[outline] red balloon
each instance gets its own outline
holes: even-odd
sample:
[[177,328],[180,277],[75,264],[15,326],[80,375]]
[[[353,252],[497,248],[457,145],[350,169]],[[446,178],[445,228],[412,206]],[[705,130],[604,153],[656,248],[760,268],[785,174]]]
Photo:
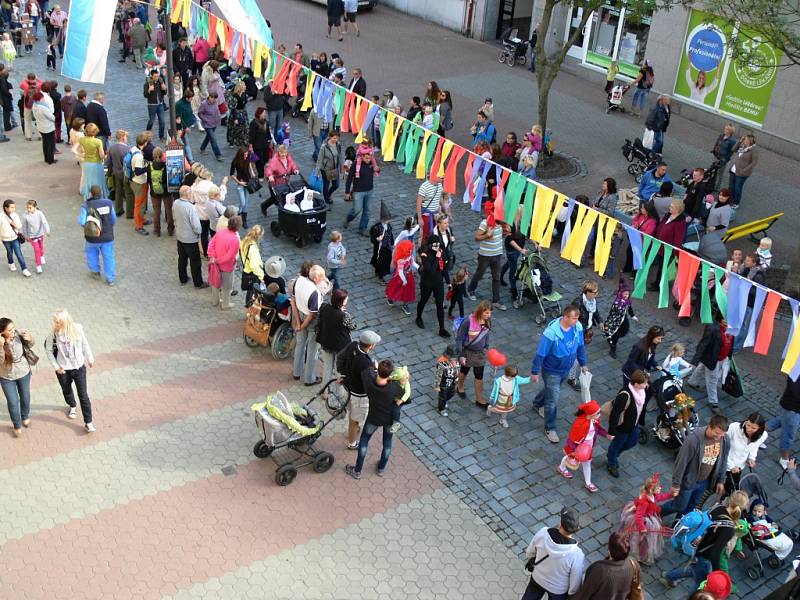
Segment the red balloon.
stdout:
[[573,453],[573,455],[578,462],[585,462],[591,459],[592,451],[592,445],[583,441],[582,443],[578,445]]
[[496,367],[500,367],[505,365],[507,361],[506,357],[500,352],[493,348],[488,350],[487,354],[487,358],[491,366]]

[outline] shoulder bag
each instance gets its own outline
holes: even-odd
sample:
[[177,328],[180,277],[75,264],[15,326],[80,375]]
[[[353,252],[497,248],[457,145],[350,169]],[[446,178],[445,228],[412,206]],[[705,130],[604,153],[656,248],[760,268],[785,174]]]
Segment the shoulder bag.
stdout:
[[726,377],[722,386],[723,391],[733,398],[738,398],[743,396],[743,388],[740,376],[736,367],[735,363],[732,358],[730,361],[730,369]]
[[640,569],[635,559],[629,558],[633,571],[633,578],[632,576],[630,591],[628,596],[628,600],[644,600],[644,592],[640,577]]
[[[613,408],[614,399],[605,402],[601,407],[601,415],[605,418],[607,422],[611,425],[610,418]],[[624,416],[627,411],[631,401],[632,400],[630,392],[623,390],[621,391],[626,394],[628,398],[623,409],[620,414],[619,420],[616,424],[617,427],[621,425],[624,420]]]
[[[242,262],[241,289],[243,291],[249,291],[258,280],[258,278],[254,274],[246,271],[247,266],[247,258],[242,256],[241,247],[239,251],[239,256]],[[249,245],[248,247],[248,255],[249,253]]]
[[261,182],[259,181],[259,177],[254,163],[251,160],[248,165],[249,174],[249,178],[246,187],[248,193],[253,194],[257,193],[263,187]]
[[32,344],[21,337],[19,338],[23,348],[23,354],[26,360],[31,367],[36,365],[39,360],[39,356],[33,351]]

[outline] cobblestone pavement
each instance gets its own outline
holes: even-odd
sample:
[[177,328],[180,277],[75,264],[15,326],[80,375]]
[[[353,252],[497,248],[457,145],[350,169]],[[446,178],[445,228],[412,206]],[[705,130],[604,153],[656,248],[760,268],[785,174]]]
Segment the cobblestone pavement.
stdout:
[[[33,427],[19,439],[0,434],[0,510],[0,590],[13,598],[276,598],[280,599],[425,598],[519,598],[527,582],[519,557],[535,529],[554,522],[562,504],[579,507],[586,525],[577,536],[591,561],[603,558],[605,540],[617,524],[620,509],[652,471],[670,473],[672,453],[654,441],[624,455],[620,480],[608,478],[601,442],[593,477],[601,493],[589,494],[576,480],[567,484],[554,472],[562,449],[543,440],[541,421],[529,406],[538,384],[523,388],[522,400],[506,431],[467,402],[456,401],[445,419],[434,410],[431,366],[445,343],[435,335],[433,307],[427,309],[425,332],[384,302],[384,290],[370,274],[368,241],[345,231],[351,262],[341,273],[342,285],[351,291],[351,309],[360,326],[374,328],[385,338],[376,354],[409,365],[413,374],[414,402],[407,407],[386,478],[351,481],[340,468],[354,456],[343,449],[340,421],[327,431],[319,445],[337,456],[334,468],[322,476],[305,469],[288,489],[275,486],[272,462],[255,460],[250,449],[257,438],[248,405],[276,388],[299,400],[312,396],[306,387],[292,385],[288,362],[275,362],[264,352],[245,347],[241,339],[241,310],[224,313],[211,309],[208,294],[177,285],[173,240],[139,237],[125,219],[117,227],[118,286],[109,288],[89,278],[84,267],[81,230],[76,226],[78,171],[65,150],[56,166],[44,167],[38,144],[25,142],[15,131],[0,164],[0,195],[17,199],[38,198],[53,227],[45,273],[28,280],[8,272],[2,273],[3,311],[43,340],[51,311],[65,305],[85,326],[98,358],[89,380],[99,430],[90,436],[64,416],[60,392],[46,364],[37,368],[33,382]],[[755,407],[772,415],[780,383],[776,355],[759,363],[745,353],[740,365],[746,373],[746,398],[736,402],[722,395],[724,413],[742,419]],[[526,372],[541,330],[530,306],[495,315],[491,342]],[[105,87],[112,128],[143,129],[146,116],[133,67],[112,62]],[[388,164],[378,180],[378,194],[391,206],[396,230],[411,211],[417,183]],[[696,330],[675,327],[672,314],[636,301],[641,322],[621,344],[620,357],[655,322],[668,328],[665,343],[697,341]],[[757,469],[771,492],[775,516],[789,526],[797,525],[790,491],[772,483],[778,475],[776,443],[771,439]],[[594,396],[604,401],[617,391],[620,367],[599,339],[589,349]],[[303,259],[323,260],[325,244],[298,251],[292,243],[266,235],[262,254],[284,254],[293,273]],[[455,217],[459,264],[474,265],[472,235],[478,217],[459,204]],[[549,254],[549,265],[558,290],[570,300],[587,274]],[[767,569],[767,579],[754,583],[743,575],[749,560],[732,565],[740,597],[755,598],[778,583],[784,574]],[[664,591],[653,567],[644,574],[649,595],[685,599],[689,586]],[[306,174],[310,168],[310,145],[297,121],[292,152]],[[565,387],[557,430],[564,437],[578,395]],[[328,221],[331,228],[340,226],[348,207],[338,193]],[[41,70],[43,55],[20,59],[19,71]],[[605,315],[612,289],[604,282],[599,309]],[[251,198],[251,220],[269,226],[257,211],[257,198]],[[658,566],[665,569],[679,562],[669,550]],[[488,281],[483,281],[477,294],[488,294]],[[375,442],[368,461],[378,456]],[[709,414],[701,399],[702,418]]]

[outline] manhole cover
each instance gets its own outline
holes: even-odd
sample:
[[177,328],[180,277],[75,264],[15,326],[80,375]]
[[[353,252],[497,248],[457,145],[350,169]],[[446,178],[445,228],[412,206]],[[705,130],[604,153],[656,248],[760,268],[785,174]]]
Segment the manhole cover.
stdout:
[[586,175],[586,168],[584,163],[580,159],[555,151],[552,157],[541,157],[536,170],[538,180],[556,183],[561,182]]

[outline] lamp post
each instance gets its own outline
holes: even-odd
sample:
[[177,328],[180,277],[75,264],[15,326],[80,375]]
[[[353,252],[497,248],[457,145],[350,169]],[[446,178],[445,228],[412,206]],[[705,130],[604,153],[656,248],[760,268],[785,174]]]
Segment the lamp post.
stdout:
[[178,142],[176,119],[176,111],[174,94],[172,93],[174,74],[173,59],[172,36],[170,18],[172,1],[167,1],[167,9],[163,12],[164,27],[166,38],[168,90],[169,108],[169,131],[170,143]]

